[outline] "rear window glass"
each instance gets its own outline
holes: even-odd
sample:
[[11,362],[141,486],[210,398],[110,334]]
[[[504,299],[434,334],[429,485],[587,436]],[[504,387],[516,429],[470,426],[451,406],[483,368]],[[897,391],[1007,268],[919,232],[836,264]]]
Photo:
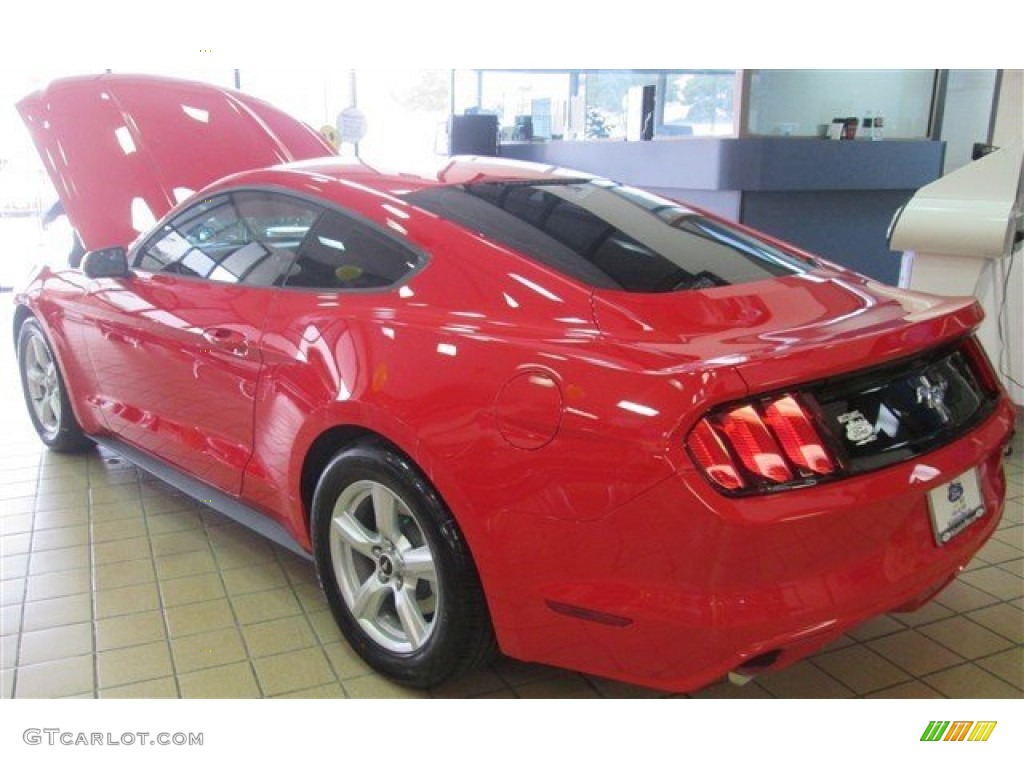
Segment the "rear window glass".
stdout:
[[810,264],[763,241],[655,195],[603,180],[533,180],[477,183],[423,189],[409,194],[406,199],[414,204],[593,287],[641,293],[654,293],[701,289],[751,282],[806,271]]

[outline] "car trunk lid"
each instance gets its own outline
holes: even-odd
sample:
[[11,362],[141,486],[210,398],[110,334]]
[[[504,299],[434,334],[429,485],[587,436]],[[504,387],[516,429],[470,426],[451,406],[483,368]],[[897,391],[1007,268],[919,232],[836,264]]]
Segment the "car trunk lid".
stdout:
[[824,379],[894,360],[970,333],[982,319],[981,309],[970,298],[941,298],[897,289],[845,273],[817,270],[774,279],[710,289],[656,294],[641,294],[596,290],[593,295],[595,321],[604,334],[624,342],[700,360],[704,366],[731,365],[743,376],[753,393]]
[[1000,389],[979,345],[969,337],[983,315],[971,299],[946,299],[898,290],[846,274],[818,271],[773,280],[701,291],[643,296],[595,291],[593,299],[596,322],[611,339],[650,348],[703,368],[730,365],[746,383],[749,391],[726,402],[711,403],[687,442],[701,467],[728,493],[762,492],[830,480],[888,466],[950,442],[978,425],[995,408]]

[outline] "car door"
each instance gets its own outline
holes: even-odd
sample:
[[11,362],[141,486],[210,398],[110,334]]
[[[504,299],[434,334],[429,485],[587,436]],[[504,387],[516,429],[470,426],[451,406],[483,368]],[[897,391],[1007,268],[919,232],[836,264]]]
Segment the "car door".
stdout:
[[242,474],[252,453],[254,397],[262,363],[259,347],[266,314],[276,285],[281,285],[294,260],[295,250],[322,210],[314,204],[277,192],[239,191],[200,200],[172,218],[132,253],[133,275],[127,280],[101,281],[88,299],[85,342],[97,385],[97,395],[109,428],[120,438],[229,493],[239,494]]

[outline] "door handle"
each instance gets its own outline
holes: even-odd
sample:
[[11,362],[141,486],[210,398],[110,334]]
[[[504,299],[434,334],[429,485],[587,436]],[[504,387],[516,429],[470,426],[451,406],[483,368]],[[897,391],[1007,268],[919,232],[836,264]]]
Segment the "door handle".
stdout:
[[213,346],[218,349],[240,357],[245,357],[248,352],[248,342],[246,336],[240,332],[225,328],[214,327],[202,331],[203,338]]

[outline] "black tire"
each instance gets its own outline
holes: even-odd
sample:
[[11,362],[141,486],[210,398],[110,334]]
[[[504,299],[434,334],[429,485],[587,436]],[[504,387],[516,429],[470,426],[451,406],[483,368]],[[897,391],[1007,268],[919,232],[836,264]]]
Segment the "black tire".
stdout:
[[[372,667],[400,684],[427,689],[489,661],[495,649],[494,635],[479,577],[462,533],[437,492],[413,463],[384,442],[365,441],[343,450],[327,465],[317,485],[312,504],[313,551],[320,582],[337,623],[351,646]],[[356,592],[367,597],[356,611]]]
[[30,419],[41,440],[49,449],[59,452],[80,452],[92,447],[93,443],[85,436],[73,413],[64,378],[52,349],[38,322],[30,317],[22,323],[18,335],[17,354],[23,393]]

